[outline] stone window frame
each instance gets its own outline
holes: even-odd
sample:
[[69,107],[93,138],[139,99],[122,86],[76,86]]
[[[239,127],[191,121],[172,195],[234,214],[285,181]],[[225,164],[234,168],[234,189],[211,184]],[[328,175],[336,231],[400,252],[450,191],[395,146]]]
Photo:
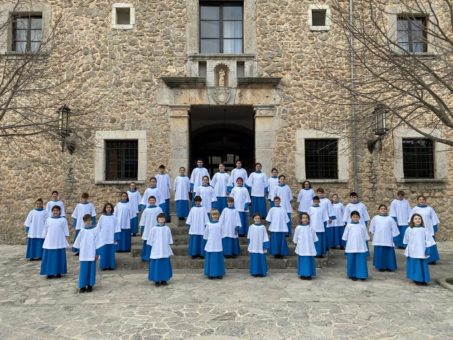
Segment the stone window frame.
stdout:
[[[448,145],[434,141],[434,179],[426,178],[404,178],[403,153],[403,147],[402,142],[404,138],[427,138],[416,131],[408,128],[399,128],[393,131],[394,143],[394,175],[397,182],[402,183],[408,183],[415,182],[419,183],[442,182],[446,181],[448,173]],[[441,138],[442,134],[440,130],[434,130],[426,128],[421,128],[420,130],[425,133],[432,135],[432,136]]]
[[[133,4],[125,3],[116,3],[112,4],[112,29],[125,30],[129,30],[134,28],[135,24],[135,8]],[[116,10],[119,8],[129,8],[130,10],[130,24],[117,24],[117,15]]]
[[95,184],[125,184],[131,182],[129,181],[115,180],[111,181],[105,180],[105,168],[106,164],[105,153],[105,140],[138,140],[138,165],[137,180],[133,182],[141,184],[146,182],[147,156],[147,134],[146,130],[135,130],[131,131],[115,130],[111,131],[96,131],[95,139],[96,143],[95,148]]
[[33,3],[29,2],[17,5],[16,3],[6,3],[0,4],[0,27],[9,23],[7,29],[0,30],[0,54],[4,54],[23,55],[23,53],[18,53],[12,50],[12,17],[16,15],[30,15],[37,14],[42,16],[42,41],[45,41],[49,35],[51,26],[51,11],[52,9],[50,4]]
[[[331,28],[331,10],[329,5],[321,4],[310,4],[308,10],[308,21],[309,29],[312,31],[329,31]],[[326,12],[326,21],[324,26],[313,26],[312,23],[312,14],[313,10],[325,10]]]
[[[312,129],[298,129],[296,132],[296,152],[295,156],[296,172],[296,177],[298,182],[302,182],[307,179],[317,183],[347,183],[349,180],[349,171],[350,167],[349,154],[349,145],[348,138],[344,137],[339,137],[338,134],[332,134]],[[337,163],[338,179],[314,179],[306,178],[305,161],[305,139],[338,139],[338,158]]]

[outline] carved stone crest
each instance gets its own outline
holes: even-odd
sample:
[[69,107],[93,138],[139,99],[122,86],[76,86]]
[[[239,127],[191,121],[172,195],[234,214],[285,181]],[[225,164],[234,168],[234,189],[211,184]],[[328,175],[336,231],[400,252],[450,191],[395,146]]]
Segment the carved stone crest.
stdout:
[[231,97],[231,89],[227,87],[217,87],[213,89],[211,97],[216,103],[222,105],[227,104]]

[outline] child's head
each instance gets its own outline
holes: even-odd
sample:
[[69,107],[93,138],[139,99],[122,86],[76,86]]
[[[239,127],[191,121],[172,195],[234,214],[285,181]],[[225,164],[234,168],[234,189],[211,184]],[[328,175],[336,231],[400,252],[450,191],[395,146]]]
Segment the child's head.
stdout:
[[304,213],[301,214],[300,219],[301,224],[306,225],[308,225],[310,221],[310,218],[308,214],[304,212]]
[[318,196],[314,196],[312,200],[313,201],[313,205],[319,205],[320,203],[320,197]]
[[148,199],[148,204],[151,205],[156,205],[156,197],[154,196],[150,196]]
[[136,183],[134,182],[130,182],[129,187],[131,191],[135,191],[136,189]]
[[258,162],[258,163],[255,164],[255,170],[257,171],[261,171],[262,167],[262,164]]
[[157,183],[157,181],[156,177],[151,177],[149,181],[151,187],[156,187]]
[[165,165],[161,164],[158,168],[158,172],[161,174],[164,174],[166,169]]
[[92,216],[89,214],[85,214],[82,219],[83,219],[83,222],[85,226],[91,226],[92,224]]
[[57,191],[52,191],[52,194],[51,195],[53,200],[58,200],[59,196],[59,192]]
[[236,168],[240,169],[242,167],[242,163],[241,160],[237,160],[236,163]]
[[325,190],[322,188],[318,188],[317,191],[317,196],[320,198],[324,198],[325,196]]
[[403,190],[399,190],[397,193],[397,198],[400,200],[404,199],[405,195],[405,192]]
[[337,203],[339,202],[339,198],[338,193],[337,195],[336,193],[332,195],[332,201],[333,203]]
[[179,170],[179,174],[182,176],[186,175],[185,174],[185,167],[180,167]]
[[232,197],[228,197],[227,199],[227,203],[228,207],[234,207],[234,198]]
[[203,160],[199,159],[198,159],[197,162],[197,167],[201,168],[201,166],[202,168],[204,163]]
[[303,182],[302,185],[303,188],[308,189],[312,188],[311,182],[307,180]]
[[114,208],[112,204],[110,203],[106,203],[103,208],[102,212],[104,213],[102,214],[113,214],[114,210]]
[[89,194],[87,192],[83,192],[85,193],[82,193],[81,197],[81,201],[83,202],[87,202],[89,198]]
[[196,206],[200,206],[202,201],[202,200],[201,196],[195,196],[194,201],[194,202]]
[[279,177],[278,175],[278,180],[279,184],[285,184],[286,178],[286,176],[284,175],[280,175]]
[[381,204],[380,206],[379,204],[378,210],[379,214],[384,215],[388,214],[387,213],[387,206],[385,204]]
[[271,172],[272,176],[277,176],[278,175],[278,171],[277,168],[272,168]]
[[164,213],[159,213],[156,218],[158,224],[165,224],[166,220],[166,217]]
[[35,207],[39,209],[43,208],[43,200],[40,198],[38,198],[35,202]]
[[211,219],[214,221],[218,221],[220,216],[219,210],[215,209],[212,209],[210,213]]
[[120,196],[122,201],[128,201],[128,194],[125,192],[121,192]]
[[423,195],[419,195],[417,198],[417,203],[421,205],[425,205],[426,203],[426,197]]
[[254,225],[255,224],[261,224],[261,217],[259,213],[255,213],[253,216]]
[[61,210],[60,206],[56,205],[54,207],[53,205],[51,212],[52,210],[52,216],[56,217],[60,216],[61,212]]
[[422,216],[419,214],[413,214],[410,220],[409,225],[410,227],[419,226],[424,226],[424,224]]
[[358,194],[355,192],[351,192],[349,196],[350,196],[350,201],[353,203],[357,203],[358,201]]
[[351,215],[351,218],[352,222],[356,222],[356,223],[360,221],[360,215],[358,211],[352,211],[350,217]]
[[275,196],[273,202],[274,200],[274,205],[277,207],[279,207],[281,202],[281,198],[279,196]]
[[207,186],[208,184],[209,186],[209,177],[205,175],[205,176],[202,177],[202,184]]
[[242,177],[238,177],[236,180],[236,182],[237,186],[242,187],[243,185],[243,179]]
[[224,172],[225,171],[225,167],[223,163],[220,163],[218,167],[220,172]]

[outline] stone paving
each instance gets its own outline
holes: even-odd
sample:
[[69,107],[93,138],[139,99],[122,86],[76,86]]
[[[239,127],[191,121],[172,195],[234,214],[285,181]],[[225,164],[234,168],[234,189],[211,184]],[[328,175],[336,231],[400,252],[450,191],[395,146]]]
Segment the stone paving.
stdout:
[[428,338],[443,339],[453,338],[453,291],[441,287],[436,280],[449,274],[453,277],[453,242],[439,243],[443,262],[435,266],[430,266],[433,282],[429,287],[416,286],[405,279],[404,259],[400,250],[398,257],[399,270],[395,273],[380,273],[369,266],[370,279],[365,282],[353,282],[345,278],[345,260],[341,251],[337,250],[330,256],[328,267],[318,270],[318,277],[312,281],[301,281],[292,271],[273,271],[267,278],[252,278],[244,271],[229,271],[224,279],[212,281],[204,278],[199,270],[176,270],[170,284],[165,287],[156,287],[149,282],[145,271],[123,269],[112,272],[98,272],[98,281],[93,293],[79,294],[77,290],[77,258],[69,256],[69,273],[65,278],[48,280],[39,276],[39,262],[28,262],[23,258],[24,246],[0,246],[0,339],[171,339],[204,337],[208,339],[261,339],[396,338],[424,339]]

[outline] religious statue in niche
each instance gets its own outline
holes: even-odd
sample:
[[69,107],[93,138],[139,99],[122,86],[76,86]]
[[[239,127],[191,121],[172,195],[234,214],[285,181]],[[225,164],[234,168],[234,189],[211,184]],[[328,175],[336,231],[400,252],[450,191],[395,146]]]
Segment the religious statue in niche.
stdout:
[[221,87],[225,86],[225,79],[226,73],[224,69],[222,68],[220,68],[218,72],[218,86],[222,86]]
[[228,86],[228,68],[227,66],[223,64],[220,64],[216,66],[216,73],[217,83],[216,85],[220,87],[224,87]]

